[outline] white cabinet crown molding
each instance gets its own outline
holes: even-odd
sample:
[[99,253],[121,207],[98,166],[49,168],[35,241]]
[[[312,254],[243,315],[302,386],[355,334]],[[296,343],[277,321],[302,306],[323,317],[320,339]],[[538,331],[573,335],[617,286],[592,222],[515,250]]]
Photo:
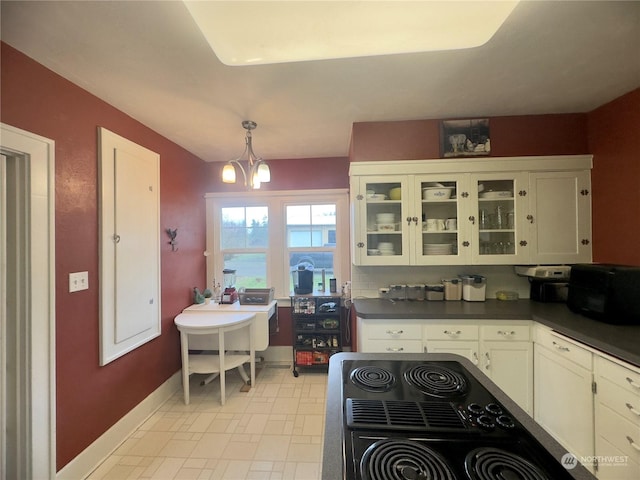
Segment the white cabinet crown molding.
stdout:
[[582,169],[589,170],[593,168],[593,157],[590,153],[583,155],[529,156],[507,157],[491,157],[460,159],[439,159],[379,161],[355,162],[350,163],[349,175],[392,174],[424,174],[465,172],[469,173],[480,172],[492,172],[499,171],[503,172],[518,171],[549,171],[578,170]]

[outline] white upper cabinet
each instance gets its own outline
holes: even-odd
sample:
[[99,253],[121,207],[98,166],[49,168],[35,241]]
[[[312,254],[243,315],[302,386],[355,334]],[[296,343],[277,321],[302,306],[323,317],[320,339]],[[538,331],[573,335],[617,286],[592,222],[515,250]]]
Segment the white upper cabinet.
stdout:
[[355,265],[421,265],[574,263],[591,261],[591,218],[590,181],[591,155],[576,156],[374,162],[353,162],[350,169],[353,261]]
[[529,212],[526,217],[530,227],[529,241],[531,257],[536,263],[545,264],[572,263],[588,263],[592,261],[590,171],[545,172],[534,172],[529,175],[530,190]]

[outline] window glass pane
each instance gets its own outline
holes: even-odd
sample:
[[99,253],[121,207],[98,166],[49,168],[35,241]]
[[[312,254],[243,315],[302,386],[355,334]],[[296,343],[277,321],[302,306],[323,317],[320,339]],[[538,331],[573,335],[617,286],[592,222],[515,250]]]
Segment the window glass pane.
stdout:
[[[246,254],[226,254],[223,256],[224,262],[224,269],[232,269],[236,270],[236,287],[255,288],[267,288],[267,261],[267,256],[263,253],[248,253]],[[222,271],[219,276],[222,285]]]
[[288,247],[308,247],[335,246],[336,204],[328,204],[326,205],[305,205],[287,206],[286,210],[287,224],[287,241]]
[[265,205],[256,207],[226,207],[221,209],[222,213],[222,227],[220,231],[222,249],[265,248],[268,246],[268,209]]

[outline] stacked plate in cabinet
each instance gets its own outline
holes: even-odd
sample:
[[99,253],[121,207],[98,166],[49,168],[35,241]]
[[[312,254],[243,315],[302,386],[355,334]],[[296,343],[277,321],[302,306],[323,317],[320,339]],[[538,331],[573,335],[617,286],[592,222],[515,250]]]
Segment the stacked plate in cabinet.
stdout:
[[453,252],[453,245],[449,243],[441,244],[437,244],[424,244],[423,247],[425,255],[451,255]]

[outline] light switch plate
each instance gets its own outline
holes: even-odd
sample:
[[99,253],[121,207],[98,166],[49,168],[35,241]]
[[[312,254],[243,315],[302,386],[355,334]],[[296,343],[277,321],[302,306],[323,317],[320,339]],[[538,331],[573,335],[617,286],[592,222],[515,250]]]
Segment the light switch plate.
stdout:
[[89,288],[88,279],[88,271],[82,272],[69,273],[69,292],[74,292],[82,290],[86,290]]

